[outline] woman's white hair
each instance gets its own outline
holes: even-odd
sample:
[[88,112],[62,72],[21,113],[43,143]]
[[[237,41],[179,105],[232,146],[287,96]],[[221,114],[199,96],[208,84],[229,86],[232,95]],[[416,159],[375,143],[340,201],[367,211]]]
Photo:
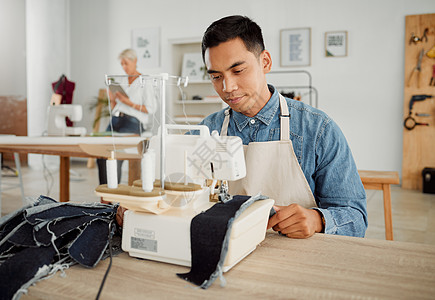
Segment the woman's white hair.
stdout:
[[120,53],[118,58],[121,60],[124,59],[128,59],[132,61],[133,61],[137,60],[137,56],[135,50],[131,49],[125,49]]

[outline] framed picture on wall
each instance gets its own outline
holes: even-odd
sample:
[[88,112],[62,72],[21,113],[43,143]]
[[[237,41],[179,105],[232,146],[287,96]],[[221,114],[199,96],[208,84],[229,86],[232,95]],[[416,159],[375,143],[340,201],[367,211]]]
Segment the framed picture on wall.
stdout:
[[290,67],[309,66],[311,63],[311,28],[297,28],[293,29],[285,29],[281,30],[280,35],[280,61],[281,67]]
[[185,53],[183,57],[182,74],[182,76],[188,76],[189,78],[189,82],[200,82],[208,79],[207,73],[204,71],[206,70],[202,59],[202,55],[199,51],[194,53]]
[[328,57],[343,57],[347,56],[347,31],[338,31],[334,32],[326,32],[325,35],[325,56]]
[[132,29],[132,47],[136,52],[138,61],[137,62],[138,69],[139,69],[143,72],[150,68],[156,68],[160,67],[160,28],[144,28],[140,29]]

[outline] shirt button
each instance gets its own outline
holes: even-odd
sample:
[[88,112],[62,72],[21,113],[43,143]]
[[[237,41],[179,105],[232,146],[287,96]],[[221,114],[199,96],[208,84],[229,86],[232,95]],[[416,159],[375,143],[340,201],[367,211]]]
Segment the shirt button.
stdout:
[[255,119],[251,119],[250,122],[251,124],[255,124]]

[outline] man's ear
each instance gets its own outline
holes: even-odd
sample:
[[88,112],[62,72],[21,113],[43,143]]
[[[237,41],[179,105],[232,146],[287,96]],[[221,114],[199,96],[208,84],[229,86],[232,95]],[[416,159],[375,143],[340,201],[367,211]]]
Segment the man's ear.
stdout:
[[263,69],[263,71],[265,74],[270,72],[272,65],[272,60],[270,52],[266,50],[264,50],[260,55],[260,62]]

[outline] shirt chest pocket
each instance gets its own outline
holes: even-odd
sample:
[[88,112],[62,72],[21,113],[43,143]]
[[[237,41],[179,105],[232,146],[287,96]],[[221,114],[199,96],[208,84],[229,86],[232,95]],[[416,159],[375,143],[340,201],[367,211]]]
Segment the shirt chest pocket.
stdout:
[[[303,137],[296,134],[290,131],[290,138],[292,142],[294,151],[297,158],[299,164],[301,165],[302,157]],[[275,141],[280,140],[280,131],[279,127],[274,129],[270,129],[268,142],[269,141]]]

